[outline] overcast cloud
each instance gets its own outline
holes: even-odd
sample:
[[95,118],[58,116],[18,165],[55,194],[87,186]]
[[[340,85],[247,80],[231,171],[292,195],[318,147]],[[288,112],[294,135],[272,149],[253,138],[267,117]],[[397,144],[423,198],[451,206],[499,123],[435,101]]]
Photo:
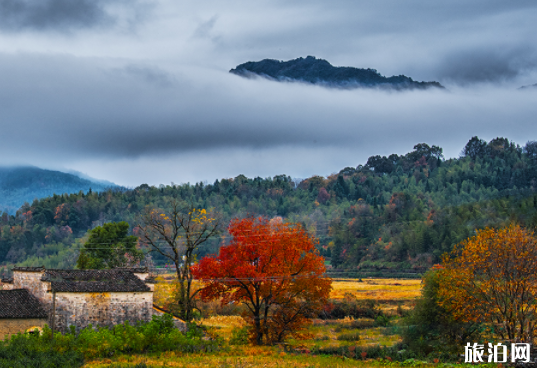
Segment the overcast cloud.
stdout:
[[[283,173],[295,177],[328,174],[363,163],[373,154],[407,153],[415,143],[425,142],[442,146],[447,157],[455,157],[474,134],[487,140],[502,135],[523,145],[528,140],[537,140],[537,88],[520,91],[518,87],[537,83],[536,3],[532,1],[438,1],[315,1],[128,1],[5,0],[0,3],[0,164],[27,164],[80,171],[92,176],[125,185],[191,182],[244,175],[265,177]],[[404,74],[416,80],[440,81],[448,90],[391,92],[371,90],[337,90],[295,83],[279,83],[260,79],[243,79],[227,71],[243,62],[268,58],[286,60],[309,55],[326,59],[334,65],[374,68],[386,76]]]

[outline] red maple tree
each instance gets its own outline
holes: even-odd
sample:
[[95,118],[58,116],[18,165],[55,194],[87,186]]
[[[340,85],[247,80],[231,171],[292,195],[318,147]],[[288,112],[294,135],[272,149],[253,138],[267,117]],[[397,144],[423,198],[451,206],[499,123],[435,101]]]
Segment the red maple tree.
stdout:
[[312,237],[298,224],[284,223],[280,220],[269,220],[262,218],[248,218],[240,220],[233,220],[228,229],[232,239],[229,244],[221,247],[218,256],[204,258],[191,270],[194,276],[206,284],[200,293],[203,300],[220,299],[222,304],[233,303],[244,303],[248,311],[244,316],[251,325],[251,339],[257,344],[268,344],[281,341],[287,336],[295,334],[308,322],[311,317],[317,315],[327,301],[331,288],[331,279],[326,277],[324,259],[315,248],[316,240]]

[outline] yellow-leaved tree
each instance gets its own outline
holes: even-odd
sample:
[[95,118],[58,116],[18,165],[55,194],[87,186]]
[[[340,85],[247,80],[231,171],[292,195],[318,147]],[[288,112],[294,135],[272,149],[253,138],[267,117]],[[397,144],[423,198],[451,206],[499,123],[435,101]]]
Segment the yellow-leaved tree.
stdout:
[[196,208],[191,204],[173,199],[168,202],[166,210],[148,207],[141,217],[135,232],[140,236],[140,242],[151,248],[151,251],[158,253],[174,264],[177,277],[178,288],[176,298],[176,306],[179,316],[189,322],[193,317],[194,301],[197,291],[193,291],[193,279],[191,268],[196,260],[197,251],[200,246],[219,233],[220,229],[220,216],[211,210]]
[[533,232],[516,225],[498,229],[488,228],[476,231],[476,235],[456,245],[451,254],[443,256],[441,271],[442,281],[439,290],[440,306],[452,311],[454,317],[459,321],[485,323],[494,327],[494,332],[503,339],[515,342],[533,342],[537,314],[537,242]]

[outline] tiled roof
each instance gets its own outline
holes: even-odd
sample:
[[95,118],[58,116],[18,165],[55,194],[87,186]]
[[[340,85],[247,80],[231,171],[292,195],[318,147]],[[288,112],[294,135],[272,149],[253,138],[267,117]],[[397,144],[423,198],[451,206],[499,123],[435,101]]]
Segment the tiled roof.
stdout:
[[47,269],[41,279],[42,281],[50,281],[52,289],[57,292],[146,292],[151,291],[149,287],[132,272],[124,269],[88,270],[61,270]]
[[42,272],[45,270],[44,266],[40,266],[42,267],[13,267],[13,271],[32,272]]
[[156,284],[157,282],[155,278],[153,277],[148,277],[143,281],[147,284]]
[[148,268],[146,267],[119,267],[115,269],[130,271],[134,273],[148,273]]
[[13,282],[13,278],[2,278],[0,281],[2,283],[8,284],[12,284]]
[[13,290],[0,290],[0,319],[13,318],[46,318],[47,314],[38,299],[31,294],[25,289],[15,289]]

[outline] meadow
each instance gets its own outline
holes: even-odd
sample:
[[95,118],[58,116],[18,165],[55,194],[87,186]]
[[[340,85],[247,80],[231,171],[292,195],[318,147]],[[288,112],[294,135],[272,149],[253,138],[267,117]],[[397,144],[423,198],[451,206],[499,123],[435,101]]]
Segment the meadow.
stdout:
[[[91,368],[110,367],[120,368],[133,367],[234,367],[238,368],[255,367],[347,367],[392,366],[400,363],[392,362],[390,357],[377,357],[373,359],[363,355],[365,350],[377,346],[392,346],[402,340],[398,333],[402,315],[413,306],[415,298],[419,295],[421,287],[420,280],[383,279],[338,279],[333,282],[331,298],[334,303],[348,301],[356,303],[367,302],[387,317],[383,322],[370,318],[315,319],[303,332],[300,339],[290,339],[283,344],[275,346],[251,346],[247,344],[234,344],[233,340],[240,329],[247,325],[240,315],[234,315],[238,309],[222,307],[215,302],[202,306],[203,315],[198,322],[206,329],[206,335],[224,342],[220,351],[186,353],[170,352],[155,354],[121,355],[115,357],[96,359],[87,363],[85,367]],[[173,289],[172,277],[161,276],[155,290],[155,304],[163,305],[170,301]],[[404,365],[419,366],[432,364],[410,360]]]

